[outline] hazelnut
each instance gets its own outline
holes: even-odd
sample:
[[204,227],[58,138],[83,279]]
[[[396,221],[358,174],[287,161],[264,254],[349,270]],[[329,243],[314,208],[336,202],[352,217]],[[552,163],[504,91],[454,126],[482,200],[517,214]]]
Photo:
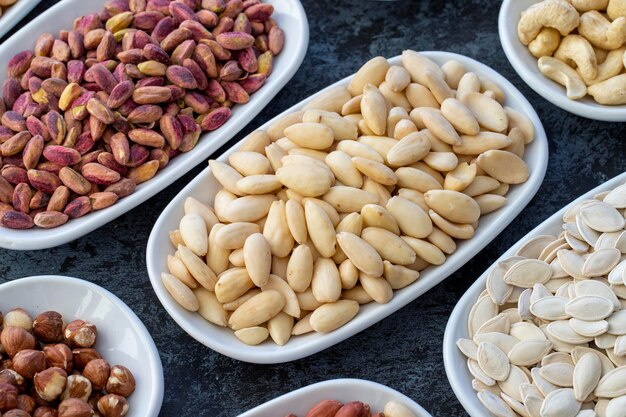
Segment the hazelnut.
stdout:
[[48,345],[43,348],[43,352],[46,358],[47,365],[50,367],[58,367],[64,370],[69,373],[73,370],[73,354],[70,348],[66,345],[62,343],[52,345]]
[[60,397],[64,400],[70,398],[76,398],[88,401],[91,395],[92,391],[92,385],[89,379],[81,375],[70,375],[67,379],[66,387]]
[[4,317],[4,327],[18,327],[23,329],[27,331],[31,331],[33,326],[33,319],[25,310],[20,308],[16,308],[8,312]]
[[83,371],[83,376],[90,380],[94,389],[99,390],[104,389],[107,384],[109,378],[110,372],[110,366],[106,360],[102,359],[98,359],[88,362]]
[[81,320],[75,320],[67,324],[64,333],[64,337],[67,344],[73,347],[79,347],[90,348],[95,344],[97,336],[97,330],[94,324]]
[[61,402],[58,408],[58,417],[91,417],[94,415],[94,411],[90,405],[85,401],[75,398],[70,398]]
[[26,350],[22,350],[16,354],[13,360],[13,366],[14,370],[27,379],[32,379],[37,372],[40,372],[47,368],[44,354],[40,351],[29,349]]
[[73,362],[74,362],[73,366],[75,370],[83,370],[87,364],[89,362],[93,360],[102,358],[100,354],[94,349],[90,348],[82,348],[78,349],[74,349],[72,352],[73,356]]
[[129,369],[121,365],[116,365],[111,368],[109,377],[106,384],[106,391],[109,393],[121,395],[128,398],[135,390],[135,380],[133,375]]
[[17,400],[18,392],[17,388],[12,385],[4,383],[0,383],[0,412],[4,412],[13,409],[17,407]]
[[41,406],[34,410],[33,417],[57,417],[57,410],[51,407],[47,406]]
[[61,341],[63,337],[63,327],[64,325],[62,316],[58,312],[52,311],[48,311],[38,315],[33,322],[33,332],[36,338],[45,343],[52,343]]
[[98,410],[102,413],[104,417],[122,417],[126,415],[128,411],[129,407],[127,400],[123,397],[115,394],[108,394],[99,399],[97,406]]
[[30,396],[25,394],[24,394],[17,396],[17,408],[21,410],[23,410],[30,414],[32,414],[35,409],[36,405],[35,399]]
[[12,360],[10,359],[7,359],[0,361],[0,370],[8,369],[12,369],[13,367]]
[[54,402],[47,401],[41,398],[37,392],[34,386],[32,386],[29,391],[28,393],[35,401],[38,406],[48,406],[52,407],[55,405]]
[[101,392],[93,391],[92,390],[92,394],[89,399],[88,402],[92,407],[95,410],[97,410],[97,403],[99,400],[103,395]]
[[16,387],[20,391],[24,391],[26,386],[26,380],[18,373],[12,369],[5,369],[0,371],[0,383],[5,383],[10,384]]
[[34,349],[37,342],[33,336],[25,330],[19,327],[5,327],[0,335],[0,342],[4,347],[8,356],[12,358],[20,351],[26,349]]
[[7,412],[2,416],[5,417],[31,417],[29,413],[23,410],[19,409],[14,409]]
[[67,373],[62,369],[57,367],[53,367],[42,371],[34,375],[34,386],[39,396],[46,401],[53,401],[59,397],[65,388],[67,380]]

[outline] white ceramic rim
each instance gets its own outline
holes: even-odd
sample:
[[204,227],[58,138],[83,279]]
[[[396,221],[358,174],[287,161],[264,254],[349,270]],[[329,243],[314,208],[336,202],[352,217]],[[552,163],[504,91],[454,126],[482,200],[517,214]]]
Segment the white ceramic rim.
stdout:
[[[598,104],[588,96],[579,100],[571,100],[567,98],[564,87],[542,75],[536,66],[537,59],[531,55],[526,46],[522,45],[517,36],[517,24],[519,18],[514,19],[514,24],[512,24],[510,16],[512,8],[517,7],[521,4],[526,5],[524,9],[531,4],[540,2],[537,0],[504,0],[501,6],[498,21],[498,28],[500,40],[505,53],[509,61],[519,76],[538,94],[556,106],[576,115],[590,119],[613,122],[626,122],[626,105],[610,106]],[[527,61],[530,57],[535,64],[533,67],[529,67]]]
[[444,365],[449,382],[456,396],[467,412],[473,417],[484,417],[488,412],[480,402],[471,386],[472,377],[466,366],[467,358],[457,349],[456,342],[459,337],[467,337],[467,319],[471,307],[485,287],[485,283],[488,275],[494,266],[499,262],[513,255],[526,241],[535,236],[545,234],[553,234],[548,231],[560,228],[562,217],[568,208],[586,199],[592,198],[595,194],[612,189],[626,181],[626,171],[582,195],[552,215],[527,234],[497,259],[472,285],[460,299],[451,314],[444,335],[443,347]]
[[[313,384],[288,393],[269,401],[250,410],[240,415],[239,417],[263,417],[271,415],[277,415],[275,409],[284,403],[292,401],[300,400],[306,403],[310,403],[309,398],[319,390],[332,391],[339,393],[348,386],[349,388],[362,390],[364,395],[373,392],[380,393],[389,397],[388,401],[395,400],[406,406],[416,414],[416,417],[432,417],[423,407],[405,395],[389,387],[378,383],[360,379],[334,379]],[[351,401],[361,401],[367,403],[369,398],[362,397],[360,398],[352,398]],[[317,401],[322,400],[316,398],[311,405],[306,404],[305,407],[313,406]]]
[[41,0],[18,0],[17,2],[5,10],[0,18],[0,39],[13,28],[17,24],[35,7],[39,4]]
[[[284,29],[293,28],[298,30],[285,31],[285,46],[274,62],[274,70],[263,87],[252,95],[249,103],[239,106],[234,106],[231,118],[220,128],[212,132],[204,133],[192,151],[177,156],[151,180],[139,185],[134,193],[120,200],[114,205],[108,208],[90,213],[78,219],[72,219],[62,226],[52,229],[33,228],[26,230],[14,230],[0,227],[0,247],[15,250],[30,250],[43,249],[58,246],[78,238],[98,228],[134,208],[170,185],[200,163],[232,138],[266,107],[274,97],[294,75],[302,62],[307,51],[309,35],[308,19],[299,0],[265,0],[276,6],[276,20]],[[14,53],[33,46],[37,35],[46,30],[51,31],[49,21],[60,15],[80,16],[82,9],[74,10],[73,5],[82,3],[84,8],[84,0],[63,0],[53,6],[29,23],[0,46],[0,58],[10,50]],[[5,80],[2,74],[0,82]]]
[[[198,314],[186,311],[173,300],[161,282],[161,272],[166,270],[164,256],[160,244],[170,245],[167,232],[161,231],[170,216],[181,216],[183,200],[200,183],[206,180],[210,172],[209,168],[205,169],[184,188],[161,213],[152,230],[146,250],[147,269],[153,287],[160,301],[177,324],[190,335],[201,343],[222,354],[240,360],[253,363],[283,363],[303,358],[319,352],[356,334],[385,318],[414,300],[452,274],[495,238],[521,211],[535,195],[543,180],[548,163],[548,144],[544,129],[536,113],[530,104],[514,86],[491,68],[468,57],[448,52],[427,51],[422,54],[440,61],[457,59],[469,66],[476,72],[488,75],[492,80],[496,80],[506,91],[520,102],[523,111],[533,122],[536,132],[536,138],[529,147],[536,160],[530,161],[535,167],[526,183],[517,186],[524,190],[517,198],[515,203],[488,215],[502,221],[491,221],[478,228],[475,237],[468,242],[458,242],[458,250],[448,258],[446,263],[423,273],[417,282],[406,288],[395,292],[394,297],[387,305],[376,305],[376,310],[361,310],[357,317],[344,326],[328,334],[302,335],[297,338],[308,340],[295,347],[291,340],[285,346],[265,349],[260,346],[248,346],[235,339],[236,345],[222,339],[217,326],[207,323],[210,327],[200,329],[193,322],[193,316]],[[352,76],[349,76],[295,105],[258,128],[264,129],[275,120],[300,108],[326,90],[335,86],[348,83]],[[240,141],[224,153],[217,159],[224,160],[241,145]],[[400,56],[389,59],[392,64],[400,64]],[[164,243],[160,242],[161,238],[168,240]]]
[[111,292],[104,288],[88,281],[81,279],[72,277],[57,275],[38,275],[16,279],[0,284],[0,295],[4,289],[16,287],[22,287],[26,290],[28,286],[35,285],[55,285],[62,282],[79,287],[83,287],[101,295],[103,297],[110,300],[126,317],[129,324],[133,326],[135,330],[148,348],[145,358],[146,365],[152,369],[152,374],[157,377],[152,383],[154,388],[150,393],[150,397],[146,403],[142,405],[140,416],[155,417],[158,415],[162,405],[164,394],[164,382],[163,369],[158,350],[152,337],[143,323],[138,317],[121,299]]

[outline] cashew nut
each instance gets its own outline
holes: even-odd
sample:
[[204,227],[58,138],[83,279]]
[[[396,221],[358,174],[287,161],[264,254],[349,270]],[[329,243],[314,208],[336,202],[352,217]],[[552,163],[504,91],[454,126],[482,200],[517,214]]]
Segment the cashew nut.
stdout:
[[566,36],[578,26],[580,18],[578,12],[571,4],[564,0],[547,0],[535,4],[522,13],[518,26],[518,35],[521,41],[524,45],[528,45],[533,39],[535,39],[543,27],[551,27],[557,29],[561,35]]
[[610,0],[572,0],[571,3],[579,12],[583,12],[591,10],[605,10]]
[[558,47],[561,39],[559,32],[555,28],[544,27],[533,41],[528,44],[528,48],[532,55],[538,58],[545,56],[551,56]]
[[578,29],[578,33],[588,40],[594,46],[605,49],[610,50],[618,48],[626,42],[626,17],[620,17],[611,22],[598,11],[592,10],[581,15],[580,22]]
[[598,103],[608,105],[617,105],[626,104],[626,74],[621,74],[601,82],[588,87],[588,92]]
[[554,57],[566,63],[574,62],[584,79],[592,79],[596,77],[598,72],[598,68],[596,56],[592,46],[586,39],[579,35],[569,35],[564,37],[554,55]]
[[584,97],[587,92],[587,88],[584,82],[578,73],[571,67],[564,62],[552,57],[541,57],[538,61],[539,70],[546,76],[556,82],[566,87],[567,94],[568,98],[575,100]]
[[609,0],[609,3],[607,7],[607,12],[608,16],[611,20],[615,20],[619,17],[626,17],[626,0]]
[[598,72],[596,77],[592,79],[587,79],[583,76],[585,83],[589,86],[606,80],[620,74],[624,68],[624,64],[623,59],[626,51],[626,47],[621,47],[621,48],[609,51],[605,60],[602,64],[598,65]]

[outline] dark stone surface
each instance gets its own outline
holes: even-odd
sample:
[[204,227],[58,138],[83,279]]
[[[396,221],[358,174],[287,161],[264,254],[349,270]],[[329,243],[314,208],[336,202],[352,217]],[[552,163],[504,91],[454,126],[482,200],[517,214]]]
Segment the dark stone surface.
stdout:
[[[153,292],[146,273],[144,249],[152,226],[163,209],[182,187],[204,168],[202,164],[158,195],[118,219],[78,240],[53,249],[29,252],[0,251],[0,281],[38,274],[64,274],[90,280],[112,291],[133,308],[152,334],[160,352],[165,374],[165,396],[161,416],[233,416],[289,391],[330,378],[351,377],[363,378],[389,385],[416,400],[437,417],[467,415],[449,387],[442,362],[442,340],[447,320],[456,302],[470,285],[502,252],[555,211],[577,196],[623,171],[626,165],[625,124],[599,122],[577,117],[553,106],[528,88],[510,66],[500,46],[497,30],[499,2],[478,0],[381,2],[362,0],[309,0],[304,3],[309,19],[311,35],[309,48],[304,63],[293,79],[243,132],[222,148],[220,152],[262,123],[314,92],[357,70],[362,63],[374,55],[395,56],[407,47],[417,50],[446,50],[471,56],[499,71],[522,91],[537,111],[548,134],[551,152],[547,176],[536,197],[511,225],[478,255],[447,280],[388,318],[344,342],[311,357],[291,363],[272,366],[251,365],[233,360],[214,352],[195,341],[180,329],[163,309]],[[44,0],[16,29],[52,5],[54,0]]]

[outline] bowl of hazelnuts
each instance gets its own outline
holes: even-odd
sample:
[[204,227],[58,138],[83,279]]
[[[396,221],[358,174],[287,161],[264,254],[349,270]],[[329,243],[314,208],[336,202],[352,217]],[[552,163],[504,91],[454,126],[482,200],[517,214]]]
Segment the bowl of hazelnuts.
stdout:
[[96,285],[79,279],[60,276],[35,276],[0,284],[0,416],[8,417],[154,417],[158,415],[163,400],[163,370],[156,346],[144,325],[128,306],[110,292]]

